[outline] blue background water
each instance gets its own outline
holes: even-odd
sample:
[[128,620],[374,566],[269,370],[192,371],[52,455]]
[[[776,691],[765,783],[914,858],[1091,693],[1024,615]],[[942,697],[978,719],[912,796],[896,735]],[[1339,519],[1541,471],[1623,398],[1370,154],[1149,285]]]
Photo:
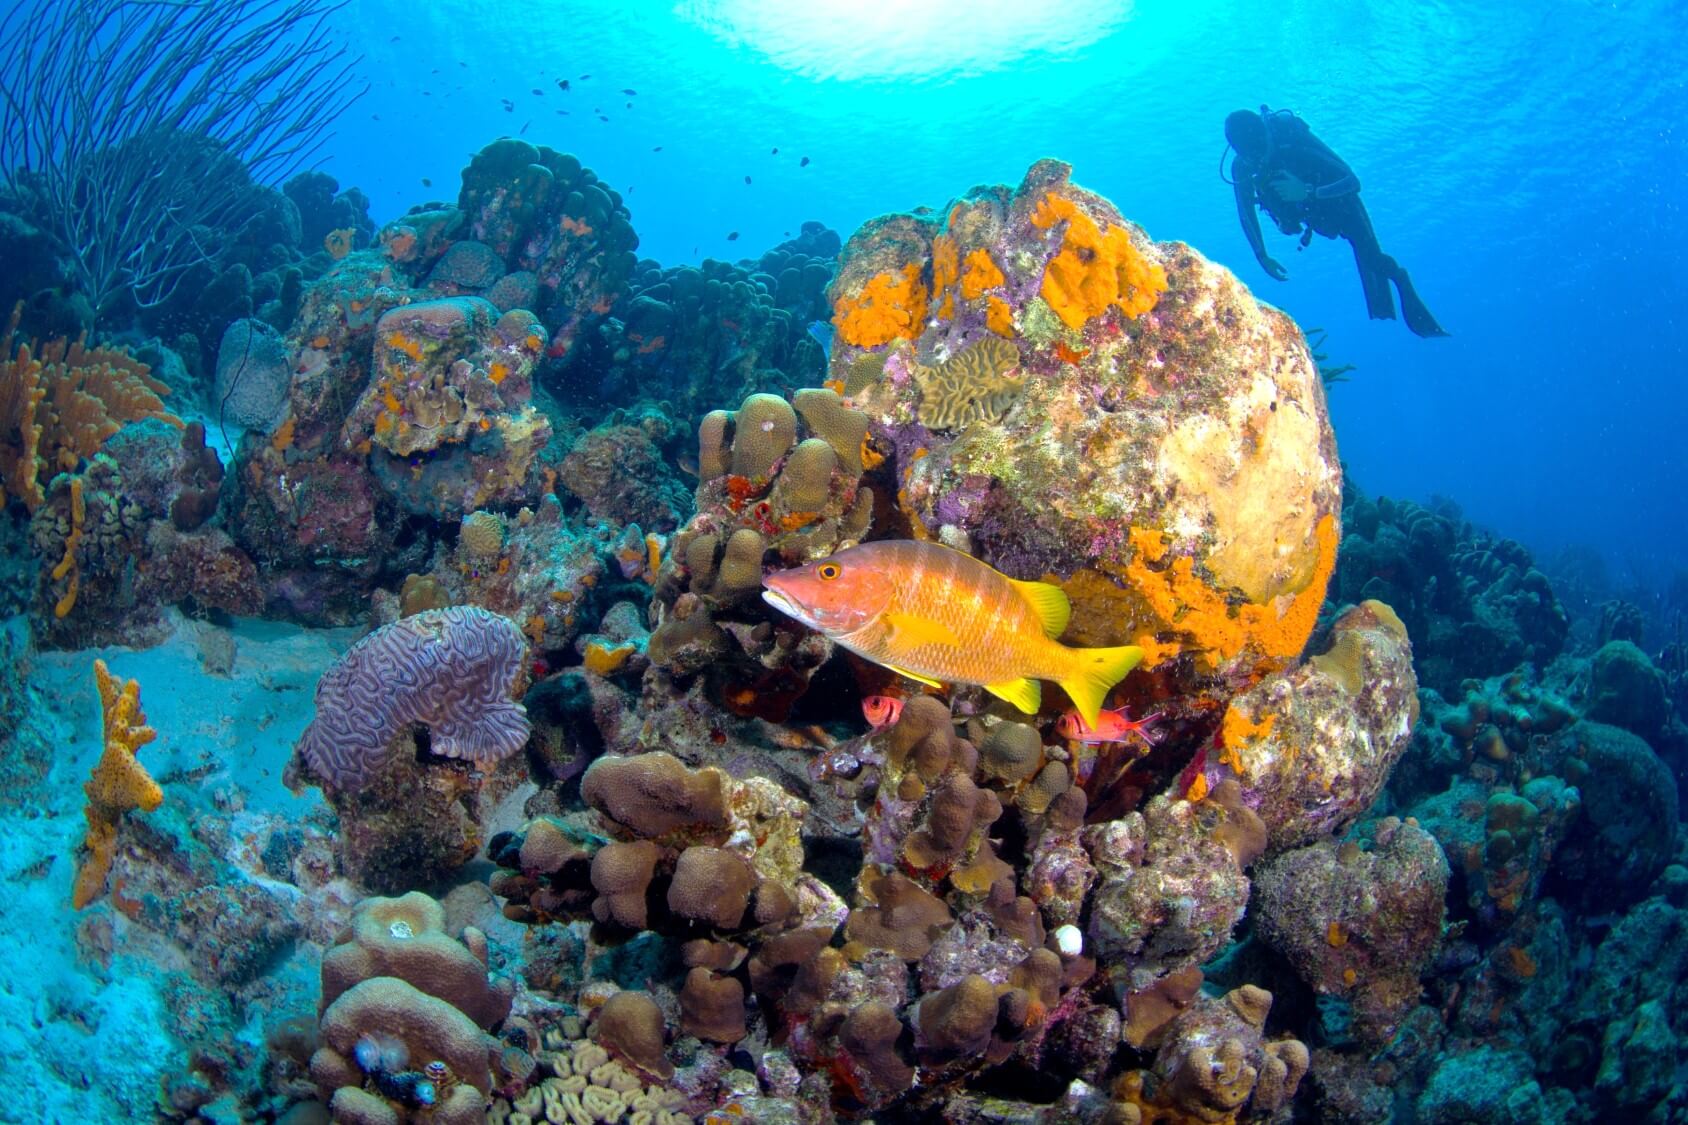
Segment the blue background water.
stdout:
[[[638,3],[411,3],[353,0],[341,20],[363,49],[372,92],[345,113],[327,170],[371,193],[379,221],[427,198],[452,199],[469,153],[503,133],[573,152],[626,195],[644,254],[668,263],[755,255],[813,217],[848,235],[862,219],[922,204],[937,207],[976,183],[1017,183],[1031,160],[1056,155],[1158,239],[1180,239],[1234,268],[1260,296],[1327,333],[1330,358],[1359,368],[1331,397],[1341,453],[1364,490],[1406,497],[1451,496],[1474,518],[1547,554],[1569,542],[1601,546],[1614,570],[1662,578],[1688,560],[1682,427],[1688,420],[1688,218],[1688,7],[1659,0],[1614,4],[1553,0],[1481,5],[1166,0],[1052,5],[946,0],[917,4],[743,0],[668,6]],[[1452,339],[1417,340],[1398,322],[1368,321],[1348,246],[1319,239],[1304,254],[1268,227],[1269,250],[1291,271],[1289,283],[1272,282],[1253,262],[1218,174],[1224,114],[1263,103],[1295,110],[1358,171],[1383,246],[1404,263]]]

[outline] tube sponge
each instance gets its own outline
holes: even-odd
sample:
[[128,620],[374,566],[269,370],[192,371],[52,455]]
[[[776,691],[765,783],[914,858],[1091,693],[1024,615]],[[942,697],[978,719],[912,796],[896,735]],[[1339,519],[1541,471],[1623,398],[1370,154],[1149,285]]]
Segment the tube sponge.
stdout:
[[508,618],[474,607],[458,606],[421,612],[378,629],[355,644],[317,683],[315,719],[301,736],[296,749],[315,776],[334,788],[345,789],[368,781],[382,765],[392,739],[412,722],[428,723],[433,753],[485,763],[498,761],[521,749],[530,734],[525,709],[510,698],[525,663],[527,645],[521,630]]

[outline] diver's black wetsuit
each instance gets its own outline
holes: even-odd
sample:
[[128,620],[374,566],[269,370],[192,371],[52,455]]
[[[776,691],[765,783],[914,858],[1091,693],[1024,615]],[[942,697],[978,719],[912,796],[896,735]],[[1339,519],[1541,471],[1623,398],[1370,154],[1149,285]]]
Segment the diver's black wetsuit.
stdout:
[[[1371,318],[1394,319],[1396,315],[1390,282],[1399,290],[1404,317],[1410,330],[1420,336],[1447,336],[1418,296],[1405,269],[1383,251],[1359,195],[1361,183],[1346,163],[1316,136],[1300,118],[1286,111],[1262,114],[1238,113],[1227,119],[1226,133],[1237,153],[1231,168],[1239,219],[1247,239],[1262,267],[1280,281],[1288,275],[1266,253],[1255,206],[1266,210],[1283,233],[1301,234],[1303,247],[1313,234],[1350,241]],[[1293,183],[1283,179],[1286,173],[1306,191],[1304,199],[1285,198],[1285,190],[1298,195]]]

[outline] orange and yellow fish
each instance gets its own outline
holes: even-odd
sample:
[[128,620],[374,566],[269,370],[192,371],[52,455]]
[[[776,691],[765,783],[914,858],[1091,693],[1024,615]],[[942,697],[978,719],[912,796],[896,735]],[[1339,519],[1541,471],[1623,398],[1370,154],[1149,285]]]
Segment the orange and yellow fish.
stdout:
[[971,556],[936,543],[900,540],[863,544],[814,563],[764,576],[764,598],[768,603],[861,656],[919,682],[939,688],[945,683],[975,684],[1031,715],[1041,706],[1040,679],[1055,682],[1065,690],[1087,725],[1094,725],[1106,693],[1141,660],[1142,650],[1136,647],[1070,649],[1055,640],[1067,627],[1072,607],[1063,592],[1052,584],[1013,580]]

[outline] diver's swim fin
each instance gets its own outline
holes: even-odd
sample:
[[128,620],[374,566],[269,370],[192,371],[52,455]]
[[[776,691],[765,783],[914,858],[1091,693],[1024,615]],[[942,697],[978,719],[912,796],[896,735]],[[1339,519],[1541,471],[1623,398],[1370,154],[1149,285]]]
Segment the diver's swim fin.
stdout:
[[1451,335],[1442,328],[1419,297],[1405,269],[1400,269],[1394,278],[1400,295],[1403,317],[1409,329],[1419,337],[1443,337]]

